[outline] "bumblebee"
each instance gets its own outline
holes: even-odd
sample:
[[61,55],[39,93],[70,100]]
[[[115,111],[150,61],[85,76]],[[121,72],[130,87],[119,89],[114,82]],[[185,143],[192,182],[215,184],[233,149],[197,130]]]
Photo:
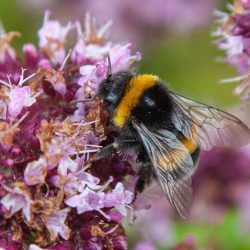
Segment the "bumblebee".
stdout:
[[120,135],[115,142],[103,148],[94,156],[94,160],[98,160],[112,155],[118,152],[125,152],[132,149],[138,151],[138,159],[142,163],[139,172],[139,177],[135,188],[137,192],[142,192],[145,186],[150,183],[153,179],[157,180],[171,205],[181,218],[186,218],[190,209],[193,195],[191,178],[196,168],[201,150],[210,150],[213,146],[224,147],[238,147],[250,142],[250,130],[242,121],[230,114],[205,104],[194,101],[172,91],[168,88],[166,83],[161,80],[158,76],[147,74],[137,75],[129,71],[123,71],[112,75],[110,68],[107,78],[103,80],[94,98],[97,96],[103,100],[107,104],[113,123],[120,131]]

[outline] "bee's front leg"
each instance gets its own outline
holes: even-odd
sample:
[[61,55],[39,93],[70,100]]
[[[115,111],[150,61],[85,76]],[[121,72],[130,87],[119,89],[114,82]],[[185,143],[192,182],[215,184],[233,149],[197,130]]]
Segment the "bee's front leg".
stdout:
[[94,161],[109,157],[110,157],[116,153],[131,150],[135,150],[140,146],[139,142],[134,139],[126,139],[122,140],[118,140],[107,146],[103,148],[97,153],[93,156],[92,161]]

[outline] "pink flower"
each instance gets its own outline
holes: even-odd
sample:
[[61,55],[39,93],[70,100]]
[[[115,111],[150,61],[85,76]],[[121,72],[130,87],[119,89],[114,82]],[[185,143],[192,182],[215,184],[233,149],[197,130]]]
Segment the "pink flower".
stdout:
[[58,211],[50,216],[49,217],[46,223],[46,226],[50,234],[50,238],[53,240],[55,240],[56,239],[59,234],[63,239],[68,240],[70,236],[70,231],[69,227],[65,224],[65,221],[67,217],[67,215],[70,211],[70,208],[66,208]]
[[78,84],[81,86],[83,86],[85,84],[89,85],[95,88],[97,88],[97,87],[102,80],[106,77],[108,70],[106,62],[102,61],[101,61],[95,65],[85,65],[80,68],[80,74],[83,76],[78,80]]
[[36,101],[35,97],[40,94],[36,92],[36,96],[33,96],[32,95],[31,90],[29,86],[22,86],[25,82],[29,81],[34,75],[35,74],[32,74],[26,78],[24,77],[25,69],[21,68],[21,73],[16,73],[13,77],[14,80],[18,80],[18,84],[16,85],[12,84],[11,81],[10,76],[7,76],[9,83],[6,82],[0,79],[0,84],[4,85],[5,86],[10,90],[5,92],[7,92],[5,96],[8,96],[9,100],[8,110],[11,118],[16,118],[21,112],[24,107],[29,107],[33,105]]
[[30,88],[29,86],[19,87],[19,86],[10,90],[9,95],[10,102],[8,111],[9,109],[10,116],[14,118],[18,116],[21,112],[24,107],[28,107],[35,103],[36,101],[36,100],[33,96],[32,98]]
[[100,181],[97,177],[94,177],[94,176],[90,174],[85,172],[80,171],[77,173],[75,173],[76,178],[77,176],[76,182],[77,186],[76,187],[79,192],[83,192],[86,187],[87,187],[93,190],[97,190],[101,188],[101,187],[102,186],[98,185]]
[[10,216],[11,216],[21,210],[23,214],[27,221],[31,221],[31,207],[32,203],[31,196],[27,188],[24,183],[16,182],[14,188],[11,188],[5,185],[4,184],[4,189],[8,192],[0,201],[1,204],[10,212]]
[[[83,35],[81,24],[78,21],[76,24],[78,35],[78,40],[72,52],[72,60],[81,63],[85,60],[88,59],[95,62],[99,60],[102,60],[108,53],[111,47],[112,43],[108,41],[107,40],[109,30],[112,24],[112,21],[109,21],[101,27],[100,28],[96,28],[95,20],[88,13],[86,14],[85,29],[85,34]],[[95,27],[95,29],[92,28]]]
[[[135,62],[140,60],[141,58],[141,54],[142,53],[138,52],[134,55],[131,55],[131,48],[132,44],[128,43],[130,44],[121,45],[117,45],[110,48],[105,55],[110,54],[112,72],[115,73],[124,70],[129,67]],[[78,82],[79,85],[82,86],[86,83],[92,84],[90,85],[93,86],[98,86],[99,83],[106,77],[108,70],[107,60],[105,61],[100,61],[94,65],[85,65],[80,68],[80,72],[83,77],[80,78]]]
[[225,40],[219,44],[219,48],[224,50],[226,51],[229,58],[229,61],[231,57],[238,56],[242,53],[244,49],[243,40],[241,36],[228,36],[226,33],[224,36]]
[[65,192],[67,197],[71,197],[79,192],[83,192],[85,189],[87,187],[93,190],[97,190],[101,188],[99,184],[100,180],[97,178],[83,171],[84,169],[77,171],[78,170],[78,166],[76,162],[70,159],[70,157],[66,156],[61,159],[57,171],[57,175],[53,176],[50,180],[55,186],[59,187],[63,186]]
[[112,67],[112,71],[115,73],[123,70],[131,66],[135,61],[139,61],[141,58],[141,53],[139,52],[132,56],[131,53],[131,48],[132,44],[130,43],[123,45],[117,45],[111,48],[110,53],[111,63]]
[[61,159],[58,166],[58,174],[61,176],[67,176],[67,173],[70,172],[76,172],[78,168],[78,164],[74,161],[67,155],[62,158]]
[[241,0],[242,3],[245,8],[250,8],[250,1],[248,0]]
[[248,100],[250,95],[250,79],[249,75],[250,69],[250,43],[249,34],[250,28],[249,23],[250,19],[249,10],[249,1],[245,0],[235,2],[235,4],[231,5],[230,12],[232,13],[226,13],[218,11],[216,12],[217,20],[217,27],[213,34],[217,38],[216,42],[217,47],[225,51],[226,56],[224,61],[233,66],[238,70],[239,76],[230,79],[226,79],[221,81],[223,83],[230,83],[237,82],[240,84],[234,89],[234,94],[241,96],[241,100],[244,101]]
[[26,62],[25,63],[27,67],[32,66],[34,66],[31,68],[35,68],[36,64],[37,66],[38,58],[38,52],[36,48],[33,44],[25,44],[23,47],[23,53],[25,54],[25,58]]
[[49,20],[49,15],[51,14],[47,11],[45,14],[44,21],[43,25],[38,32],[39,42],[39,46],[44,50],[45,54],[49,57],[53,64],[61,64],[63,61],[66,55],[64,46],[66,37],[68,33],[73,27],[74,26],[70,23],[69,22],[66,26],[62,26],[58,21],[54,20]]
[[[88,59],[95,61],[102,60],[104,56],[106,56],[108,53],[111,47],[111,43],[108,43],[104,45],[93,44],[85,45],[83,41],[78,41],[78,45],[77,43],[76,46],[73,51],[73,59],[76,60],[81,61],[84,59]],[[82,56],[82,60],[81,58],[81,54],[82,55],[84,55],[84,58]],[[82,46],[80,51],[79,47]]]
[[[66,91],[66,87],[65,80],[63,76],[63,74],[61,70],[57,71],[53,69],[49,69],[51,70],[48,70],[47,75],[46,73],[47,77],[46,80],[50,83],[51,83],[55,90],[62,95],[65,95]],[[44,67],[47,68],[47,66]]]
[[[9,54],[11,38],[3,32],[4,41],[0,40],[0,44],[5,46],[3,62],[0,66],[0,93],[2,102],[0,104],[0,115],[3,119],[0,124],[0,165],[5,167],[0,177],[0,209],[3,216],[0,222],[0,239],[3,231],[8,233],[7,243],[18,240],[20,248],[41,249],[46,245],[46,249],[70,249],[76,246],[83,249],[96,247],[100,249],[109,242],[117,249],[127,249],[125,235],[121,222],[126,212],[126,208],[132,201],[132,194],[119,183],[114,190],[110,182],[121,182],[130,175],[135,174],[131,169],[132,162],[125,162],[124,158],[119,158],[119,165],[117,169],[115,163],[104,162],[105,170],[96,172],[95,163],[89,161],[93,154],[103,147],[99,144],[109,136],[102,120],[105,113],[100,102],[82,103],[74,106],[74,101],[90,96],[95,92],[99,84],[107,76],[107,55],[115,44],[108,40],[107,35],[111,22],[100,28],[96,27],[94,20],[87,15],[84,31],[70,23],[64,26],[55,20],[48,20],[50,13],[46,12],[43,27],[39,31],[39,48],[32,44],[27,44],[23,46],[24,59],[18,58],[16,54]],[[135,61],[130,48],[126,47],[116,50],[113,59],[127,70],[130,63]],[[72,28],[78,28],[76,41],[71,41],[74,50],[65,57],[66,52],[65,47],[68,32]],[[107,218],[105,224],[102,223],[103,217]],[[5,237],[4,242],[0,245],[5,247]],[[80,229],[81,233],[76,235]]]
[[77,213],[80,214],[89,211],[94,211],[94,210],[98,211],[102,213],[99,209],[104,208],[104,199],[105,193],[103,192],[95,192],[88,188],[85,188],[83,192],[81,194],[75,195],[65,201],[66,204],[71,207],[75,207],[77,209]]
[[127,215],[126,206],[127,205],[131,203],[133,199],[133,193],[127,190],[125,190],[123,184],[119,182],[116,186],[112,193],[106,193],[104,201],[105,207],[114,207],[124,216],[126,216]]
[[24,179],[26,184],[29,185],[35,185],[44,183],[46,175],[48,170],[46,161],[42,158],[41,157],[38,161],[34,161],[29,163],[25,169],[24,174]]
[[[101,211],[102,208],[109,207],[114,207],[124,216],[126,216],[126,205],[130,204],[132,202],[133,196],[132,192],[126,190],[125,192],[124,187],[121,183],[117,183],[116,187],[115,188],[112,192],[113,193],[105,193],[101,191],[96,192],[88,188],[85,188],[79,195],[75,195],[65,201],[66,204],[72,207],[76,207],[77,209],[78,214],[80,214],[89,211],[93,211],[95,210],[99,212],[103,215],[105,214]],[[104,216],[107,217],[109,216]]]

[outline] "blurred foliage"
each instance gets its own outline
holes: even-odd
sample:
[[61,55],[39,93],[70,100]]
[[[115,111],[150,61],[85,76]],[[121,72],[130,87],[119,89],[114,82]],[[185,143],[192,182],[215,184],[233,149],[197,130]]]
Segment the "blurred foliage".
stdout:
[[22,34],[21,38],[15,39],[14,42],[14,47],[20,51],[24,43],[32,42],[37,43],[37,31],[41,24],[43,19],[43,11],[34,12],[33,9],[26,8],[18,3],[18,1],[12,0],[6,1],[0,1],[0,19],[4,26],[7,31],[17,31]]
[[[168,37],[156,43],[150,47],[145,46],[143,50],[143,57],[142,62],[138,64],[140,72],[145,72],[159,75],[162,79],[169,83],[170,87],[184,95],[199,101],[220,107],[230,106],[240,102],[237,98],[233,96],[232,91],[235,85],[218,85],[220,79],[232,77],[236,74],[232,69],[221,63],[215,62],[216,58],[220,56],[219,52],[212,44],[212,39],[211,34],[212,24],[204,30],[200,30],[186,36]],[[175,222],[176,242],[182,241],[187,234],[193,234],[197,239],[198,245],[203,247],[210,244],[215,244],[210,249],[241,250],[250,249],[250,239],[241,235],[238,223],[238,217],[236,211],[231,211],[219,225],[197,224],[182,222]],[[15,30],[22,32],[22,37],[14,41],[14,45],[20,51],[23,43],[32,42],[37,43],[37,31],[42,22],[43,16],[43,11],[21,7],[15,0],[2,1],[0,3],[0,17],[7,31]],[[141,49],[135,46],[134,49]]]
[[224,64],[216,62],[216,58],[219,57],[219,53],[216,48],[212,45],[212,39],[209,28],[207,30],[194,33],[188,36],[172,37],[160,42],[150,49],[143,53],[144,56],[142,62],[142,71],[157,74],[164,80],[169,83],[170,87],[184,95],[199,101],[220,107],[221,107],[235,103],[239,100],[232,95],[233,84],[225,85],[218,84],[220,79],[227,78],[233,76],[233,70],[231,70]]
[[250,243],[250,238],[246,235],[248,234],[243,232],[240,226],[239,217],[235,210],[230,210],[224,219],[222,217],[222,221],[216,224],[212,223],[211,224],[207,223],[197,223],[197,224],[185,222],[180,222],[175,224],[176,238],[177,242],[181,241],[188,234],[195,235],[197,242],[198,247],[203,248],[207,245],[207,249],[216,250],[245,250],[249,249]]

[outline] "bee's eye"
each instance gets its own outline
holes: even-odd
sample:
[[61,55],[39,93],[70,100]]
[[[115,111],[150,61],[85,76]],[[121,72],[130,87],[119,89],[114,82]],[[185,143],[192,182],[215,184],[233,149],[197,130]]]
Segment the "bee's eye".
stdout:
[[113,103],[117,102],[118,98],[117,94],[113,93],[115,92],[110,92],[105,99],[110,102]]
[[156,104],[155,100],[154,100],[151,98],[147,96],[146,95],[143,99],[143,101],[146,105],[150,107],[154,107]]

